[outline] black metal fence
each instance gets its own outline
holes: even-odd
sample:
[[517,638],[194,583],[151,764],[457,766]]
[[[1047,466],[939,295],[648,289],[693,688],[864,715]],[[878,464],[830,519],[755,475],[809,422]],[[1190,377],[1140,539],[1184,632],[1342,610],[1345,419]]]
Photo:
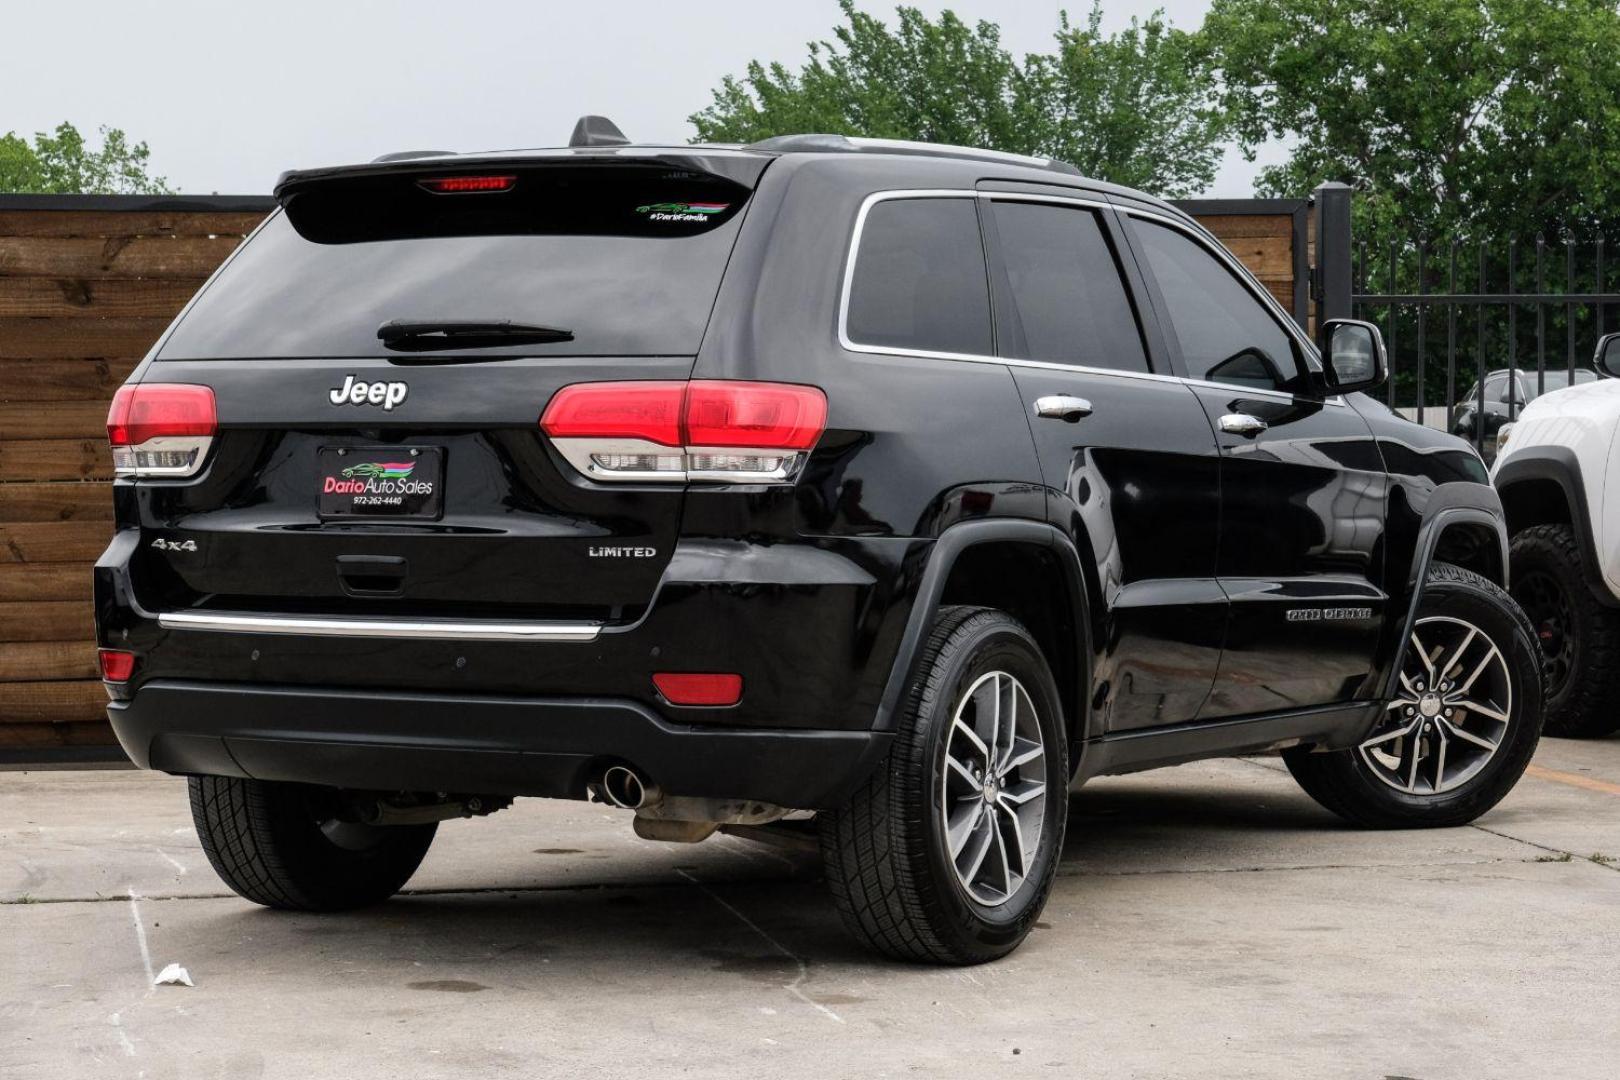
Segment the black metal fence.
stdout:
[[1384,393],[1389,404],[1416,421],[1455,430],[1471,438],[1491,457],[1496,429],[1515,418],[1524,405],[1546,391],[1593,378],[1592,359],[1597,338],[1620,325],[1620,279],[1604,240],[1547,239],[1382,243],[1352,242],[1349,188],[1331,183],[1316,191],[1317,256],[1314,280],[1318,318],[1355,316],[1380,325],[1390,354],[1391,378]]

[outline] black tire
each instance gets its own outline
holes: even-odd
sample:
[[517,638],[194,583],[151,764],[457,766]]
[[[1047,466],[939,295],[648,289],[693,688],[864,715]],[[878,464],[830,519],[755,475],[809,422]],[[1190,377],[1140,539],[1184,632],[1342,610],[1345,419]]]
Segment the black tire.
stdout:
[[[843,808],[819,815],[821,846],[827,881],[844,923],[853,936],[874,949],[902,960],[961,965],[981,963],[1007,954],[1021,943],[1040,914],[1056,876],[1066,823],[1068,778],[1067,739],[1059,696],[1046,661],[1030,633],[1012,616],[988,608],[950,607],[941,610],[920,656],[916,675],[898,719],[891,754]],[[991,905],[970,896],[947,849],[946,829],[937,810],[947,790],[943,774],[949,736],[962,695],[994,671],[1010,674],[1024,689],[1037,717],[1044,751],[1039,759],[1045,780],[1022,782],[1031,791],[1044,791],[1044,804],[1035,815],[1042,828],[1022,880],[1008,889],[1005,902]],[[988,793],[986,818],[1005,845],[998,805]]]
[[1530,761],[1540,738],[1543,698],[1542,653],[1527,618],[1505,591],[1476,573],[1448,564],[1433,564],[1419,605],[1418,618],[1459,619],[1482,632],[1500,652],[1512,700],[1494,753],[1474,775],[1447,791],[1408,794],[1380,779],[1359,748],[1317,753],[1306,746],[1283,752],[1284,762],[1303,789],[1325,808],[1356,825],[1371,828],[1447,827],[1467,824],[1494,807],[1517,783]]
[[1531,527],[1513,536],[1511,550],[1513,595],[1529,618],[1547,661],[1545,734],[1564,737],[1597,737],[1620,731],[1620,612],[1601,603],[1592,591],[1579,541],[1570,525],[1554,524]]
[[337,822],[332,809],[333,791],[312,786],[222,777],[191,777],[189,787],[192,812],[199,838],[213,868],[231,889],[248,900],[271,908],[316,912],[350,910],[382,902],[396,893],[415,872],[435,836],[436,824],[374,826]]

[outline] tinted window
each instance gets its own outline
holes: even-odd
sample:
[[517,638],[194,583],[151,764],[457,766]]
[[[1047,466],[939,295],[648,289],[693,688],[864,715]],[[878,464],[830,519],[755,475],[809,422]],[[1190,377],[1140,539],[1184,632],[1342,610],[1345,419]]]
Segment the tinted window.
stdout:
[[1298,373],[1291,339],[1272,315],[1237,277],[1204,247],[1177,230],[1138,219],[1133,223],[1150,268],[1164,297],[1168,317],[1191,377],[1253,388],[1278,388],[1290,383]]
[[928,351],[988,355],[992,352],[990,309],[984,257],[974,200],[967,198],[893,199],[873,203],[866,216],[851,284],[847,322],[848,338],[857,344]]
[[1097,215],[1089,210],[1026,202],[995,202],[994,214],[1013,307],[1024,341],[1021,358],[1146,372],[1148,365],[1138,325],[1113,252]]
[[750,190],[725,179],[662,167],[551,166],[512,169],[516,182],[508,192],[440,195],[423,189],[416,174],[339,178],[291,195],[287,207],[256,234],[201,296],[165,345],[158,359],[345,357],[389,355],[376,336],[385,321],[508,320],[568,329],[574,340],[499,346],[486,351],[530,355],[691,355],[698,350]]

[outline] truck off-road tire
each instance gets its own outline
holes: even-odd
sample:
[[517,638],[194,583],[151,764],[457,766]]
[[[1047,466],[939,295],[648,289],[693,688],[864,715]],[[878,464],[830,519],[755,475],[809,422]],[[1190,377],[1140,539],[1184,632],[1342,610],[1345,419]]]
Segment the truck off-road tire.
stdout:
[[224,777],[192,777],[189,781],[191,807],[198,836],[213,868],[231,889],[248,900],[273,908],[303,911],[341,911],[381,903],[399,890],[418,868],[434,837],[436,824],[376,826],[338,820],[333,791],[319,787]]
[[1591,590],[1578,538],[1570,525],[1554,524],[1531,527],[1513,536],[1511,547],[1511,592],[1528,616],[1546,657],[1547,671],[1545,734],[1566,737],[1596,737],[1620,731],[1620,612],[1603,604]]
[[820,815],[821,846],[827,881],[845,925],[855,937],[875,949],[903,960],[962,965],[986,962],[1012,951],[1027,935],[1043,907],[1056,875],[1066,824],[1068,779],[1067,738],[1059,696],[1047,663],[1030,633],[1012,616],[986,607],[944,607],[929,634],[896,723],[895,742],[888,758],[841,809]]
[[1528,619],[1505,591],[1475,573],[1449,564],[1432,565],[1400,672],[1396,694],[1355,748],[1315,753],[1306,746],[1283,752],[1285,763],[1306,792],[1326,808],[1357,825],[1378,829],[1465,825],[1496,805],[1521,777],[1540,739],[1543,699],[1542,653]]

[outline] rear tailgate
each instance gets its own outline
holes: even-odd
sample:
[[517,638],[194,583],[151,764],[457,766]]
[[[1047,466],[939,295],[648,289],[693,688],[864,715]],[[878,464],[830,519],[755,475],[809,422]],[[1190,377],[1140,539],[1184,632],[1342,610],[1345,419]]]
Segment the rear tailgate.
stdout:
[[[144,383],[207,385],[216,401],[218,434],[198,475],[121,484],[121,519],[144,530],[133,574],[138,597],[151,609],[627,621],[648,604],[674,547],[684,490],[680,483],[602,485],[583,479],[540,434],[538,420],[551,395],[571,383],[688,379],[750,192],[734,161],[727,177],[695,168],[692,160],[574,160],[361,170],[287,182],[280,193],[285,208],[244,246],[178,322],[142,374]],[[557,331],[531,337],[378,339],[379,326],[396,320],[419,324],[515,323]]]

